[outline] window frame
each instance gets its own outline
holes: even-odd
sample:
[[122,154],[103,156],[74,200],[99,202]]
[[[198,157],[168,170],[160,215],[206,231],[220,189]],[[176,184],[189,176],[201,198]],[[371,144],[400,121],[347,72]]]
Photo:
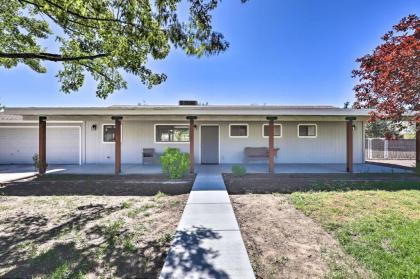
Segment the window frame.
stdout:
[[[109,141],[111,142],[104,141],[104,134],[105,130],[104,127],[107,126],[114,126],[115,128],[115,123],[104,123],[100,126],[102,127],[101,134],[101,140],[102,144],[115,144],[115,141]],[[121,143],[123,139],[123,128],[121,123]]]
[[[297,134],[298,138],[317,138],[318,136],[318,125],[314,123],[301,123],[297,125]],[[315,126],[315,136],[300,136],[299,134],[299,130],[300,126]]]
[[[282,138],[283,133],[282,128],[282,124],[280,123],[275,123],[274,126],[280,126],[280,136],[276,136],[275,134],[274,138]],[[265,126],[269,126],[269,124],[268,123],[264,123],[263,125],[262,123],[262,137],[265,138],[269,138],[269,136],[265,136],[264,133],[264,128]]]
[[[245,123],[230,123],[229,126],[229,138],[248,138],[249,136],[249,124]],[[231,133],[231,127],[234,126],[245,126],[247,127],[246,131],[246,133],[247,131],[246,136],[232,136]]]
[[190,128],[188,123],[155,123],[154,125],[153,136],[153,140],[155,144],[188,144],[190,143],[190,139],[187,141],[166,141],[157,141],[156,134],[157,128],[156,130],[157,126],[185,126],[189,129]]

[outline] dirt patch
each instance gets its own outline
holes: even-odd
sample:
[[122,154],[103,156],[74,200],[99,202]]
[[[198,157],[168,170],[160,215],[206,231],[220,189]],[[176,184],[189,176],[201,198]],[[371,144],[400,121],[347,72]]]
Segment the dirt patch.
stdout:
[[344,253],[335,239],[312,220],[294,208],[287,195],[276,194],[250,195],[232,195],[231,198],[235,213],[241,228],[241,232],[257,278],[322,278],[329,277],[352,278],[368,278],[370,274],[358,266],[356,262]]
[[38,177],[7,183],[0,185],[0,193],[7,196],[25,196],[62,195],[66,196],[71,195],[96,195],[119,196],[149,196],[154,195],[160,192],[170,195],[177,195],[189,193],[194,182],[195,176],[189,175],[182,179],[171,180],[163,175],[126,175],[122,176],[100,175],[45,175],[47,176]]
[[370,190],[375,189],[387,189],[391,190],[414,189],[420,189],[420,177],[413,174],[247,174],[241,177],[237,177],[229,173],[224,173],[223,176],[229,194],[243,194],[252,193],[256,194],[273,193],[291,193],[297,191],[325,190],[366,189]]
[[323,192],[314,192],[308,193],[296,192],[291,195],[291,200],[296,208],[320,224],[338,240],[345,251],[354,256],[361,263],[375,272],[375,278],[420,278],[420,270],[418,260],[420,240],[420,191],[415,190],[393,191],[376,191]]
[[0,197],[0,278],[29,278],[33,277],[54,278],[156,278],[160,272],[187,199],[187,195],[169,196],[159,194],[152,197],[61,196],[29,197]]

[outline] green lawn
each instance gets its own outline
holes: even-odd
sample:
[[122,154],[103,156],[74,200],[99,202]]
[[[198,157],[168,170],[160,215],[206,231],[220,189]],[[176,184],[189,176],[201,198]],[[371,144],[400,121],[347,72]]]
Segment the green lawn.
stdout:
[[356,190],[344,192],[323,192],[293,193],[291,199],[297,208],[320,223],[326,229],[335,235],[347,253],[351,255],[373,272],[379,278],[420,278],[420,190],[385,191]]

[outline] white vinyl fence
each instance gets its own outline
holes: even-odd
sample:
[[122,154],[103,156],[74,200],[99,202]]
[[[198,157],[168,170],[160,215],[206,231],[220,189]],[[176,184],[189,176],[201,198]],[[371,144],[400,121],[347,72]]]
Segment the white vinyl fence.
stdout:
[[416,154],[416,150],[415,139],[408,139],[388,140],[381,138],[368,138],[365,143],[366,153],[366,159],[388,159],[392,160],[399,159],[415,159]]

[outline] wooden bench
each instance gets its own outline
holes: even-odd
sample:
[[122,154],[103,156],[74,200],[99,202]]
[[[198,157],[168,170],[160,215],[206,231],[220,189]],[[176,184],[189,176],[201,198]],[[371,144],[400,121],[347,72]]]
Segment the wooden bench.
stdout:
[[[268,147],[245,147],[244,152],[245,154],[245,158],[246,162],[253,161],[269,160],[269,154]],[[277,155],[277,153],[279,149],[280,148],[276,148],[274,149],[275,153],[275,158]]]

